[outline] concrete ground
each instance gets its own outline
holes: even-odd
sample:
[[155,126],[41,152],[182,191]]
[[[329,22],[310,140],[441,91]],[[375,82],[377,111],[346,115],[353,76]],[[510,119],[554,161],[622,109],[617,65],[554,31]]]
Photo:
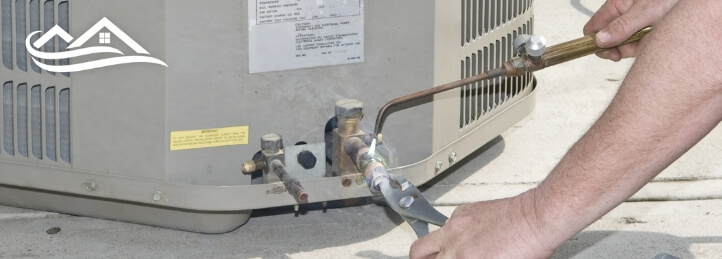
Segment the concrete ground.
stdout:
[[[230,233],[212,235],[198,234],[126,223],[0,206],[0,258],[44,257],[103,258],[228,258],[406,258],[410,244],[417,238],[411,228],[389,209],[376,205],[356,205],[333,204],[326,210],[312,206],[302,207],[298,214],[290,208],[256,211],[246,225]],[[544,178],[565,152],[594,121],[615,93],[632,60],[615,63],[591,57],[585,58],[538,72],[538,101],[536,109],[530,117],[505,132],[472,156],[426,186],[425,194],[443,213],[450,215],[456,206],[469,202],[505,197],[519,193],[533,186]],[[722,187],[722,131],[718,128],[630,200],[608,214],[559,248],[554,258],[652,258],[662,253],[682,258],[720,258],[722,254]],[[544,35],[551,44],[579,37],[583,25],[603,1],[583,0],[548,0],[535,2],[536,33]],[[54,227],[61,228],[55,235],[46,233]],[[357,204],[366,204],[367,200],[358,200]]]

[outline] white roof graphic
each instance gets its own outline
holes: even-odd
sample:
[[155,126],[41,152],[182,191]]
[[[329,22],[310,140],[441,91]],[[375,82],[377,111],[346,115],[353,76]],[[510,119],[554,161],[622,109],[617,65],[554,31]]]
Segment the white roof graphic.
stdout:
[[41,37],[33,43],[33,47],[39,48],[52,39],[53,37],[58,36],[64,40],[64,41],[69,42],[73,40],[73,37],[67,33],[67,32],[57,25],[56,25],[52,28]]
[[[115,35],[127,45],[137,53],[142,54],[149,54],[148,52],[109,20],[105,17],[104,17],[89,29],[70,45],[68,49],[76,48],[81,46],[87,41],[91,38],[95,36],[101,29],[106,28]],[[43,38],[46,36],[44,34]]]
[[[75,72],[104,67],[124,64],[137,63],[147,63],[161,65],[167,67],[164,62],[154,57],[137,55],[125,55],[118,49],[108,46],[92,46],[79,48],[92,37],[98,34],[103,28],[107,29],[137,53],[149,55],[147,51],[106,18],[104,17],[77,39],[73,41],[73,37],[66,31],[57,25],[49,30],[31,45],[30,40],[42,31],[35,31],[31,33],[26,37],[25,44],[27,50],[33,58],[34,64],[47,71],[54,72]],[[58,65],[48,64],[39,61],[39,59],[53,60],[56,59],[66,59],[95,54],[100,53],[113,53],[121,55],[79,63]],[[66,51],[54,52],[55,51],[45,52],[37,50],[56,36],[69,43],[72,42]],[[109,38],[110,33],[103,32]]]

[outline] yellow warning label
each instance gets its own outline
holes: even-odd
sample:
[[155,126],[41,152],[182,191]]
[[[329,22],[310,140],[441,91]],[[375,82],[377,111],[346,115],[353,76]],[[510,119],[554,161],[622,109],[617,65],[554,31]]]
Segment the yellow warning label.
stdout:
[[210,129],[182,131],[175,131],[170,133],[170,151],[215,147],[237,145],[243,145],[248,144],[248,138],[249,126],[239,126],[237,127],[231,127]]

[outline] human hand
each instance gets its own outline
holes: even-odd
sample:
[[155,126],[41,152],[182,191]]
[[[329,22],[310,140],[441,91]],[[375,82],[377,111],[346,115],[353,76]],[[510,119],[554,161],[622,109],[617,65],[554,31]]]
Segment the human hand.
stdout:
[[473,203],[460,206],[455,210],[450,219],[442,228],[429,234],[415,242],[411,247],[410,258],[414,259],[419,258],[547,258],[553,254],[555,246],[549,245],[554,239],[550,238],[540,231],[543,227],[536,217],[534,202],[529,191],[519,196],[498,200]]
[[628,39],[631,35],[645,27],[653,25],[660,21],[666,14],[680,0],[607,0],[585,25],[583,30],[585,35],[596,33],[596,43],[599,47],[611,49],[600,52],[597,55],[602,58],[618,61],[624,58],[636,56],[639,42],[637,42],[613,48]]

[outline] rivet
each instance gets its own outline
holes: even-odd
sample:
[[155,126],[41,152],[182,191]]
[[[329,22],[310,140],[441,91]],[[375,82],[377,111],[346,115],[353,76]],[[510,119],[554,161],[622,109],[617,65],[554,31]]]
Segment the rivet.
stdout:
[[399,200],[399,204],[402,208],[407,209],[411,207],[415,200],[415,198],[411,196],[404,196]]

